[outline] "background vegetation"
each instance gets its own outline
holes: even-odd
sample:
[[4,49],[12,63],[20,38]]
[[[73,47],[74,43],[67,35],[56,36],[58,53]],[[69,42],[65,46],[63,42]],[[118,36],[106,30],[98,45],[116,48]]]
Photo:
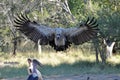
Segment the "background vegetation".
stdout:
[[[94,50],[96,43],[94,46],[94,40],[79,46],[73,46],[65,53],[60,55],[56,54],[54,50],[48,46],[42,46],[43,55],[42,53],[39,57],[38,55],[39,55],[37,51],[36,44],[30,41],[24,36],[20,33],[15,31],[13,20],[14,22],[14,17],[18,14],[23,13],[27,14],[31,20],[35,20],[41,24],[47,25],[53,27],[59,27],[57,26],[64,27],[73,27],[77,26],[80,22],[86,20],[88,16],[89,17],[94,17],[98,20],[100,32],[98,36],[97,40],[95,40],[95,44],[97,41],[98,46],[102,47],[103,38],[108,38],[112,41],[116,41],[115,48],[117,50],[118,56],[117,54],[114,58],[110,59],[110,63],[106,64],[108,71],[103,71],[103,73],[108,72],[109,74],[109,69],[111,70],[110,72],[119,72],[119,68],[118,64],[120,59],[119,55],[120,43],[120,1],[118,0],[0,0],[0,62],[3,62],[7,60],[10,61],[16,60],[17,62],[21,60],[22,59],[24,59],[24,63],[20,62],[21,65],[22,63],[22,67],[19,66],[15,73],[20,70],[22,70],[26,69],[26,59],[27,57],[31,57],[35,58],[42,59],[41,62],[42,62],[46,65],[45,70],[43,69],[42,73],[46,75],[48,74],[50,75],[49,69],[53,68],[58,70],[64,71],[64,66],[66,66],[66,69],[69,69],[68,72],[65,73],[67,74],[71,72],[69,70],[72,69],[74,68],[75,71],[79,68],[75,68],[73,67],[79,67],[80,70],[78,70],[78,73],[73,73],[73,74],[77,74],[82,70],[82,68],[88,66],[86,71],[85,73],[101,73],[101,69],[100,65],[96,65],[95,62],[95,50]],[[1,69],[3,69],[4,70],[0,70],[2,76],[6,78],[6,76],[2,74],[6,74],[10,71],[16,68],[16,66],[12,68],[5,67]],[[14,53],[15,45],[15,41],[17,41],[17,57],[13,57],[9,56],[9,55]],[[92,71],[87,70],[92,67],[93,65],[96,69],[94,70]],[[62,61],[65,56],[65,58],[69,57],[71,59],[66,59],[62,63]],[[22,76],[25,74],[16,74],[16,76]],[[55,68],[53,66],[58,65],[61,63],[61,65]],[[46,60],[50,58],[52,61],[48,62]],[[81,59],[85,59],[85,61],[88,60],[88,61],[87,62],[81,61]],[[53,59],[54,60],[57,60],[56,61],[54,65]],[[57,72],[53,73],[57,75]],[[53,55],[58,55],[56,59],[56,56]],[[83,56],[81,58],[81,55],[85,55]],[[90,61],[89,63],[89,60],[92,60],[92,62]],[[65,72],[61,72],[60,74],[61,74]],[[80,61],[82,62],[80,64],[79,60]],[[8,72],[5,70],[8,69]],[[68,67],[70,65],[70,69]],[[14,77],[13,75],[10,77]],[[22,57],[19,59],[17,58]],[[115,59],[119,59],[119,60],[117,60]],[[61,60],[58,59],[63,59]],[[68,63],[69,65],[66,64]],[[81,64],[83,65],[82,67]],[[60,69],[62,68],[63,70]]]
[[100,32],[102,33],[102,38],[104,35],[104,38],[108,38],[112,41],[116,41],[116,47],[119,48],[120,46],[120,36],[119,38],[120,30],[120,8],[120,1],[118,0],[103,0],[99,1],[95,0],[96,1],[90,0],[49,0],[29,0],[31,1],[25,0],[20,0],[22,1],[14,0],[1,0],[0,3],[0,19],[1,17],[0,24],[0,51],[5,52],[10,52],[11,48],[14,48],[12,42],[13,44],[15,39],[16,40],[21,48],[22,47],[24,46],[20,46],[22,43],[23,45],[25,41],[29,41],[27,42],[30,43],[32,42],[27,40],[29,39],[24,38],[24,36],[17,32],[13,26],[14,24],[13,22],[15,15],[16,17],[17,12],[18,14],[22,12],[23,13],[28,14],[31,20],[35,20],[41,24],[47,25],[53,27],[59,27],[57,26],[64,27],[72,27],[76,26],[82,21],[86,19],[88,18],[86,17],[93,17],[97,18],[99,25]]

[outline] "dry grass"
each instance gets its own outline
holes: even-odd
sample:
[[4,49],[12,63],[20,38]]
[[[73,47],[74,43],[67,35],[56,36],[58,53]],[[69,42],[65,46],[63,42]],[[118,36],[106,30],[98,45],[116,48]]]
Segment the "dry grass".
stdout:
[[40,54],[37,52],[30,52],[24,53],[18,52],[16,56],[12,56],[11,54],[6,53],[2,55],[1,56],[0,61],[5,62],[19,62],[20,65],[26,65],[27,61],[27,58],[35,58],[37,59],[42,63],[46,65],[47,64],[49,64],[53,66],[58,65],[64,63],[72,64],[77,61],[95,61],[95,55],[93,54],[84,54],[80,51],[70,51],[66,52],[48,52],[50,53],[43,52]]
[[101,64],[96,64],[95,61],[95,54],[91,53],[91,54],[88,52],[84,53],[79,50],[71,50],[67,52],[57,52],[57,53],[53,51],[44,51],[43,53],[39,54],[36,52],[28,52],[24,53],[18,52],[16,56],[15,57],[7,53],[0,53],[0,78],[7,77],[18,77],[22,76],[23,77],[27,76],[27,58],[35,58],[39,60],[44,66],[43,68],[38,68],[41,70],[42,74],[46,76],[47,75],[63,75],[80,74],[84,74],[88,73],[92,74],[111,73],[118,73],[120,70],[120,65],[119,67],[120,61],[120,55],[113,56],[112,58],[107,60],[108,63],[105,65],[104,69],[101,70]]

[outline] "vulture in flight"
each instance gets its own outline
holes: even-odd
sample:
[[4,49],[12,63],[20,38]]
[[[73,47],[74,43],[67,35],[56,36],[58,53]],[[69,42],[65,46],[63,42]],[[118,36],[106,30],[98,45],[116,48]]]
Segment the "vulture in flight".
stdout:
[[42,45],[48,45],[48,44],[53,47],[56,51],[63,51],[67,49],[71,44],[78,45],[88,41],[96,36],[98,32],[99,31],[97,22],[94,18],[94,17],[91,19],[88,18],[85,22],[82,23],[78,26],[77,27],[63,28],[57,27],[59,28],[54,28],[43,25],[40,24],[35,21],[31,21],[28,17],[27,15],[21,14],[16,16],[14,21],[15,25],[14,25],[18,31],[19,30],[22,33],[28,38],[37,44],[39,40],[39,44]]

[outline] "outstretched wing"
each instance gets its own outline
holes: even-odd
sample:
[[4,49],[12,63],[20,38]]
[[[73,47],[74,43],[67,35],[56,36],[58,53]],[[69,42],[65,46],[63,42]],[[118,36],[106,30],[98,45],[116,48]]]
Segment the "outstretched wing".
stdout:
[[40,40],[40,44],[43,45],[49,44],[47,43],[51,40],[53,40],[54,29],[43,25],[41,25],[34,21],[30,21],[30,20],[26,15],[20,14],[22,15],[18,15],[17,18],[16,17],[14,21],[15,25],[14,26],[21,32],[25,35],[30,39],[36,43],[39,41],[37,40]]
[[80,44],[88,41],[97,35],[98,31],[99,31],[98,26],[99,25],[95,22],[97,22],[94,18],[94,16],[90,21],[89,17],[86,22],[79,25],[79,27],[75,27],[66,29],[65,33],[67,38],[70,42],[76,44],[74,45],[79,45]]

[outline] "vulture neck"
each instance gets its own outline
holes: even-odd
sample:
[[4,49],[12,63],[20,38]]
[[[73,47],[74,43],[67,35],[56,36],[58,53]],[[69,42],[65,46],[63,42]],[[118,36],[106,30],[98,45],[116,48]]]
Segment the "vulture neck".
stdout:
[[64,46],[65,44],[65,38],[63,38],[59,39],[55,38],[55,45],[59,47],[60,46]]
[[59,47],[60,46],[64,46],[65,44],[65,39],[64,35],[63,28],[56,28],[55,33],[55,37],[54,42],[55,40],[55,45]]

